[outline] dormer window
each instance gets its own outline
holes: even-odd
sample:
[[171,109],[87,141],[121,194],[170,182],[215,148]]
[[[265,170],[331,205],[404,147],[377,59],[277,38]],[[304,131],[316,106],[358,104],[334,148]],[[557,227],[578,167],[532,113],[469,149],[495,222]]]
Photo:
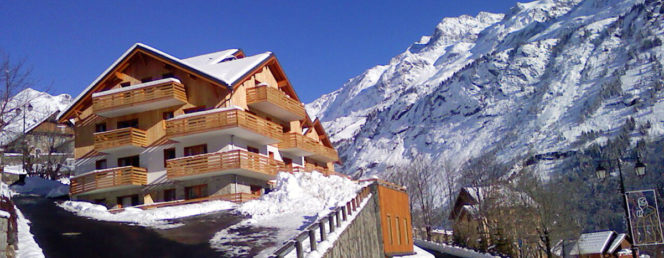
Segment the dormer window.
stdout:
[[142,78],[141,81],[143,83],[149,82],[152,81],[152,77],[144,77],[146,78]]
[[131,85],[131,82],[124,82],[119,85],[122,87],[127,87]]
[[174,74],[172,73],[165,73],[162,75],[162,79],[171,78],[175,78]]

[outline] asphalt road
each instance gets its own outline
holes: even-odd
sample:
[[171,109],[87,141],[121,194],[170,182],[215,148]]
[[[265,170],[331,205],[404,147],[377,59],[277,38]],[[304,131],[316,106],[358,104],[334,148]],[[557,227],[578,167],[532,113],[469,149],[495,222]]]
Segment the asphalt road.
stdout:
[[56,200],[33,196],[16,196],[12,199],[16,205],[31,222],[31,232],[47,257],[215,257],[226,257],[231,255],[213,250],[207,241],[218,231],[240,221],[242,217],[225,212],[215,213],[182,219],[177,222],[186,222],[184,226],[169,230],[156,230],[122,223],[98,221],[75,215],[55,205]]

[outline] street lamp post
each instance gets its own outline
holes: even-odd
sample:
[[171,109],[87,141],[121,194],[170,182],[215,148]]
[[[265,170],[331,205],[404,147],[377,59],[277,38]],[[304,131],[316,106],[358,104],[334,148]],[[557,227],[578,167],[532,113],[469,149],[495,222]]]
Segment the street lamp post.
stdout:
[[33,110],[33,106],[28,102],[29,103],[24,104],[21,109],[20,107],[16,109],[16,112],[22,112],[23,120],[23,124],[22,139],[21,144],[22,142],[22,152],[23,150],[22,157],[22,168],[27,174],[27,171],[25,167],[26,165],[26,154],[27,150],[26,131],[26,113],[27,111],[31,111]]
[[[625,219],[627,227],[627,234],[633,242],[631,246],[632,252],[632,257],[637,258],[637,254],[638,248],[634,244],[634,239],[632,235],[632,230],[631,225],[629,219],[629,212],[627,204],[626,196],[626,192],[625,188],[623,175],[622,170],[622,160],[626,158],[617,158],[616,160],[619,173],[620,185],[620,191],[623,204],[623,208],[625,213]],[[635,174],[640,177],[645,176],[645,164],[643,163],[637,157],[635,168]],[[596,169],[596,174],[599,179],[602,180],[607,176],[607,170],[599,164]],[[609,167],[611,167],[611,158],[606,160],[600,160],[599,162],[605,161],[609,163]]]

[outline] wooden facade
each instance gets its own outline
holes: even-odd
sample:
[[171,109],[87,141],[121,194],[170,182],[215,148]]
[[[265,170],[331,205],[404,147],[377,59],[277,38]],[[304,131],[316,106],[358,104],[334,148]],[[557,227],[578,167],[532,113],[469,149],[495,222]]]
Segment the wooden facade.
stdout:
[[[110,68],[88,87],[58,119],[62,121],[72,121],[75,125],[75,156],[77,160],[77,174],[86,174],[99,169],[100,164],[113,168],[131,161],[146,169],[147,181],[132,181],[132,185],[139,184],[149,190],[152,183],[151,174],[165,173],[167,179],[175,179],[186,184],[205,178],[231,173],[239,176],[265,181],[272,178],[279,172],[320,170],[326,174],[334,174],[334,163],[340,161],[320,122],[310,119],[275,57],[270,53],[246,57],[241,50],[220,51],[215,59],[199,56],[186,59],[178,59],[145,45],[137,44],[116,61]],[[104,196],[109,206],[114,206],[112,192],[122,193],[122,184],[89,183],[102,178],[87,175],[85,188],[72,186],[71,194],[73,198],[90,199],[87,195],[103,188],[110,196]],[[236,194],[228,190],[208,189],[206,194]],[[158,201],[168,194],[157,193],[159,197],[145,196],[144,202]],[[301,148],[307,153],[291,152],[287,150]],[[238,74],[231,74],[218,67],[225,67]],[[248,57],[250,62],[234,61]],[[177,196],[188,196],[178,190]],[[192,146],[202,146],[192,152]]]
[[386,182],[379,181],[378,187],[378,191],[381,222],[381,226],[383,234],[383,244],[386,256],[393,256],[413,253],[413,233],[411,216],[408,195],[402,187]]

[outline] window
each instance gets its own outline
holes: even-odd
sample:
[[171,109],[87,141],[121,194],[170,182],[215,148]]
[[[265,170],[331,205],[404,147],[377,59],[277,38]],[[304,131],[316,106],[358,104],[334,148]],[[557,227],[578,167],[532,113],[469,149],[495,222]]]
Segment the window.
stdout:
[[274,156],[274,152],[270,151],[268,151],[268,155],[270,160],[273,160],[275,155]]
[[397,238],[397,245],[401,245],[401,236],[400,229],[399,216],[395,217],[396,234]]
[[185,199],[189,200],[190,199],[200,198],[208,196],[207,195],[207,184],[202,184],[204,185],[199,185],[187,187],[185,187]]
[[408,231],[408,227],[407,220],[405,217],[403,220],[403,225],[404,227],[403,226],[404,237],[407,245],[408,243],[409,245]]
[[101,124],[96,124],[95,127],[95,132],[103,132],[107,130],[106,128],[106,124],[104,123],[99,123]]
[[130,166],[139,167],[140,167],[140,162],[139,157],[137,154],[136,156],[132,156],[128,157],[118,158],[117,163],[118,161],[118,167]]
[[174,74],[171,72],[167,73],[162,74],[162,79],[169,78],[175,78]]
[[202,144],[202,145],[191,146],[187,147],[184,148],[184,156],[191,156],[196,155],[203,154],[207,153],[207,146],[206,144]]
[[250,190],[252,195],[256,196],[260,196],[261,194],[262,187],[260,186],[254,185],[250,185]]
[[292,167],[292,163],[293,163],[292,159],[288,158],[282,157],[284,164],[285,162],[286,167]]
[[393,244],[393,238],[392,231],[391,218],[388,214],[387,216],[387,223],[388,231],[390,242],[390,244]]
[[168,189],[164,190],[164,201],[172,201],[176,200],[176,189]]
[[124,82],[119,85],[122,87],[127,87],[131,85],[131,83],[129,82]]
[[117,197],[117,199],[118,207],[121,208],[126,207],[140,205],[138,195],[128,195],[130,196],[125,196]]
[[105,159],[101,159],[103,160],[97,160],[95,163],[95,168],[98,170],[102,169],[106,169],[107,167],[107,160]]
[[164,149],[164,156],[163,160],[164,164],[164,167],[167,167],[167,162],[165,162],[169,159],[172,159],[176,157],[176,153],[175,148],[171,148],[167,149]]
[[174,117],[174,113],[173,111],[169,111],[167,112],[163,112],[162,115],[163,119],[166,120]]
[[134,128],[138,128],[138,119],[131,119],[133,120],[119,121],[117,123],[117,129],[125,128],[130,127]]
[[102,205],[106,205],[106,199],[104,198],[100,198],[102,199],[94,199],[93,203],[95,204]]
[[247,147],[247,151],[250,152],[258,154],[260,153],[259,149],[254,147],[248,146]]
[[144,77],[146,78],[142,78],[141,81],[143,83],[149,82],[152,81],[152,77]]
[[204,106],[196,106],[191,108],[183,109],[184,113],[187,114],[201,111],[205,111],[206,109],[206,107]]

